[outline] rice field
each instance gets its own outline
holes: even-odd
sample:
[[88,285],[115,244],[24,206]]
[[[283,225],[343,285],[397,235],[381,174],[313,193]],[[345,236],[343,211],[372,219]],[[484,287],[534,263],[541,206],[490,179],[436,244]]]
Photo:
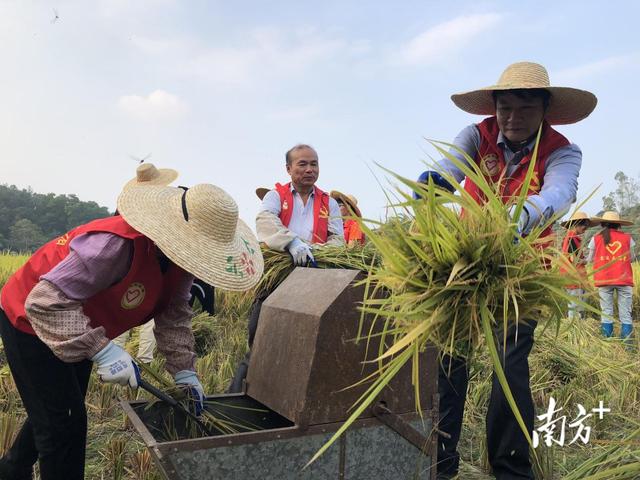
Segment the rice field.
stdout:
[[[537,450],[543,462],[542,479],[593,479],[640,478],[640,365],[637,335],[634,349],[625,348],[619,341],[602,339],[598,333],[598,319],[588,318],[582,321],[562,322],[560,332],[538,329],[535,347],[530,357],[532,388],[538,415],[547,410],[551,396],[571,420],[575,417],[580,403],[589,411],[601,402],[612,411],[600,419],[589,418],[584,424],[591,426],[590,439],[586,445],[579,441],[569,446],[569,430],[565,445],[549,447],[543,444]],[[90,480],[106,479],[153,480],[161,478],[135,431],[128,425],[117,402],[121,398],[130,398],[135,393],[122,387],[100,383],[94,376],[91,380],[87,397],[89,420],[86,478]],[[216,292],[218,313],[212,317],[200,313],[193,321],[199,354],[197,369],[208,394],[222,392],[230,381],[236,364],[244,354],[246,339],[246,317],[252,294],[224,294]],[[485,349],[478,349],[479,354],[472,358],[469,391],[460,449],[463,459],[459,479],[488,479],[485,442],[484,437],[484,420],[490,389],[491,361]],[[0,454],[8,447],[24,416],[23,409],[0,348]],[[0,255],[0,284],[26,260],[25,256],[6,255]],[[135,354],[138,340],[135,332],[128,343],[128,351]],[[151,367],[161,371],[163,359],[157,357]],[[640,272],[640,266],[634,265],[634,272]]]

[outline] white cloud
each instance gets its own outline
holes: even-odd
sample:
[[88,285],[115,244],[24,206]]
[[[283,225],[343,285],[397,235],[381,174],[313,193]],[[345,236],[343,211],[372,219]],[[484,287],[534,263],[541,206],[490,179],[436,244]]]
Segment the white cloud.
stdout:
[[120,97],[117,102],[118,108],[133,117],[144,120],[163,119],[174,119],[183,116],[188,110],[187,105],[176,96],[160,89],[150,93],[147,97],[136,95],[129,95]]
[[395,56],[394,61],[406,65],[422,65],[431,64],[444,59],[466,47],[477,37],[488,30],[494,29],[504,19],[504,14],[489,13],[461,16],[435,26],[418,35],[402,46]]
[[203,49],[188,61],[183,73],[206,79],[213,82],[237,86],[245,86],[268,80],[302,76],[310,66],[316,67],[321,61],[335,60],[336,56],[346,52],[347,43],[340,39],[329,38],[317,33],[314,29],[300,29],[291,33],[272,28],[255,30],[247,35],[249,41],[244,45],[225,48],[209,48]]
[[306,76],[310,69],[321,70],[337,64],[355,65],[372,51],[370,43],[364,40],[347,40],[335,34],[321,31],[313,27],[300,27],[294,30],[274,27],[261,27],[239,33],[236,37],[213,42],[194,37],[178,36],[169,37],[131,36],[131,43],[140,52],[151,57],[163,66],[171,65],[171,71],[184,77],[198,79],[225,87],[251,87]]
[[636,53],[629,54],[614,56],[577,66],[554,72],[550,75],[552,84],[556,85],[565,84],[572,84],[602,74],[612,73],[631,66],[638,67],[640,59],[640,54]]

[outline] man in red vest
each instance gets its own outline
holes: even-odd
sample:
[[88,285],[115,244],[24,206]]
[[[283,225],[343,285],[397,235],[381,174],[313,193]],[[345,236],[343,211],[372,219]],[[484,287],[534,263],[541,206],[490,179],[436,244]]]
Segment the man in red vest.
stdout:
[[[587,281],[586,268],[586,258],[585,249],[582,248],[582,237],[588,227],[593,225],[591,220],[585,212],[577,211],[572,214],[570,219],[560,224],[568,230],[563,240],[562,247],[562,252],[566,261],[573,265],[583,282]],[[579,300],[583,300],[585,292],[585,284],[581,283],[567,286],[568,293]],[[569,305],[569,319],[576,317],[582,318],[584,310],[582,306],[572,301]],[[567,268],[562,268],[563,272],[567,273]]]
[[[301,266],[314,265],[312,247],[325,244],[339,245],[344,243],[343,228],[340,210],[336,200],[315,185],[319,175],[319,162],[317,152],[309,145],[298,144],[285,153],[286,170],[290,177],[290,182],[283,184],[276,184],[274,189],[265,193],[262,189],[255,191],[259,196],[263,194],[261,207],[256,219],[256,229],[259,241],[264,243],[270,249],[289,252],[294,265]],[[262,303],[271,292],[259,292],[251,309],[248,324],[248,344],[251,349],[256,330]],[[234,393],[242,391],[244,379],[247,373],[250,350],[238,366],[227,392]]]
[[[551,86],[546,69],[536,63],[520,62],[507,67],[496,85],[452,96],[453,102],[464,111],[489,117],[462,130],[455,140],[450,153],[463,163],[475,161],[489,181],[498,182],[506,209],[515,210],[512,199],[522,187],[532,155],[538,130],[543,126],[537,158],[526,204],[520,217],[513,219],[524,236],[535,226],[559,212],[566,211],[575,200],[581,160],[581,150],[550,125],[575,123],[589,115],[597,103],[596,97],[589,92],[571,88]],[[487,417],[487,442],[488,458],[497,479],[533,479],[529,456],[529,445],[514,416],[497,379],[494,375]],[[440,408],[440,430],[448,434],[439,436],[437,469],[439,478],[450,478],[457,473],[459,462],[458,448],[468,381],[468,366],[463,359],[444,357],[439,378]],[[506,333],[506,351],[500,354],[505,359],[504,372],[528,431],[533,432],[534,409],[529,382],[528,356],[533,344],[533,335],[536,323],[532,321]],[[483,202],[482,194],[474,183],[449,159],[441,159],[433,170],[424,172],[419,178],[420,182],[432,181],[437,187],[454,190],[446,176],[464,183],[464,187],[479,203]]]
[[293,147],[285,155],[286,170],[290,177],[290,182],[283,184],[276,184],[275,188],[267,193],[262,200],[262,205],[256,219],[256,229],[259,241],[263,242],[271,249],[290,252],[294,265],[304,265],[313,260],[311,246],[325,244],[343,244],[343,228],[338,203],[315,185],[319,175],[319,162],[317,153],[311,146],[301,144]]
[[617,292],[618,302],[618,311],[621,324],[620,337],[627,340],[631,335],[633,330],[632,317],[632,301],[634,281],[632,266],[632,262],[635,258],[634,251],[635,243],[631,235],[620,230],[621,226],[633,225],[631,221],[621,219],[617,212],[607,211],[601,216],[593,219],[602,226],[602,230],[593,237],[589,244],[589,253],[587,261],[593,263],[595,285],[598,289],[602,314],[601,323],[602,334],[606,337],[613,336],[614,292]]
[[84,401],[93,362],[102,381],[138,387],[139,373],[129,354],[112,341],[118,335],[153,318],[158,349],[166,357],[166,367],[178,384],[190,390],[197,412],[204,405],[204,391],[195,371],[194,337],[191,328],[192,311],[188,305],[193,275],[223,289],[246,290],[257,284],[263,270],[263,260],[257,240],[249,229],[238,217],[238,206],[223,190],[212,185],[202,184],[189,189],[160,186],[133,186],[124,190],[118,198],[118,215],[94,221],[76,228],[44,245],[31,256],[27,263],[10,277],[0,293],[0,332],[8,364],[28,416],[12,446],[0,460],[0,479],[20,480],[32,478],[33,464],[38,461],[41,480],[82,480],[84,476],[87,418]]

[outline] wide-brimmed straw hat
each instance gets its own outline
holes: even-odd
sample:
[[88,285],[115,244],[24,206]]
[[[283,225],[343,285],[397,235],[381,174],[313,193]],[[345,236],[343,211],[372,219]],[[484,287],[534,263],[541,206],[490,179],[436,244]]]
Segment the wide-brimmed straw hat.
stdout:
[[151,163],[141,163],[136,170],[136,177],[130,180],[125,184],[124,188],[128,188],[133,186],[142,185],[151,186],[149,185],[162,186],[166,186],[173,182],[179,175],[176,170],[164,168],[159,169],[155,167],[155,165]]
[[260,280],[264,267],[263,257],[256,237],[245,223],[238,218],[238,205],[222,188],[208,184],[200,184],[188,189],[163,186],[134,186],[123,190],[117,201],[118,211],[129,225],[152,240],[163,253],[177,265],[205,282],[219,288],[231,290],[246,290],[252,287]]
[[601,217],[593,217],[592,219],[596,224],[607,223],[613,223],[618,224],[622,226],[632,225],[633,221],[621,219],[618,213],[614,211],[605,211]]
[[263,200],[264,197],[271,189],[263,187],[258,187],[260,188],[256,188],[255,192],[257,196],[260,200]]
[[568,220],[561,222],[561,225],[565,228],[569,228],[577,224],[584,224],[590,227],[598,224],[595,222],[585,212],[581,211],[575,211]]
[[594,109],[597,103],[597,98],[593,93],[575,88],[551,86],[547,71],[544,66],[530,62],[519,62],[508,66],[504,71],[495,85],[472,91],[452,95],[451,99],[461,109],[469,113],[481,115],[495,115],[495,105],[492,92],[499,90],[530,89],[544,89],[550,92],[551,96],[545,117],[549,124],[558,125],[575,123],[587,117]]
[[347,205],[356,216],[362,217],[361,212],[357,206],[358,200],[352,195],[344,194],[338,191],[334,190],[330,192],[330,196],[339,202],[347,204]]

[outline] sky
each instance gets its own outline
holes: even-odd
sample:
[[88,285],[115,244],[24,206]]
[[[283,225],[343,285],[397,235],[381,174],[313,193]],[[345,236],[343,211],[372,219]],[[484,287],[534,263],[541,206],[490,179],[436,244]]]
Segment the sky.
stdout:
[[580,123],[557,128],[584,151],[578,198],[583,200],[601,185],[584,208],[594,215],[601,207],[601,197],[614,188],[614,174],[620,170],[637,178],[640,168],[631,149],[639,110],[640,37],[637,24],[640,2],[530,1],[404,1],[242,2],[191,0],[122,0],[64,1],[0,0],[0,182],[44,193],[73,193],[113,209],[122,184],[135,175],[136,158],[146,157],[157,166],[175,168],[181,174],[176,184],[212,183],[225,189],[238,203],[241,217],[252,227],[259,204],[254,188],[287,181],[283,153],[298,142],[315,146],[320,162],[319,188],[355,194],[365,218],[381,218],[386,202],[384,190],[394,184],[380,166],[414,179],[437,153],[426,139],[451,141],[463,127],[483,119],[458,109],[450,100],[451,94],[494,84],[506,66],[517,61],[535,61],[547,67],[553,85],[587,89],[598,96],[597,110]]

